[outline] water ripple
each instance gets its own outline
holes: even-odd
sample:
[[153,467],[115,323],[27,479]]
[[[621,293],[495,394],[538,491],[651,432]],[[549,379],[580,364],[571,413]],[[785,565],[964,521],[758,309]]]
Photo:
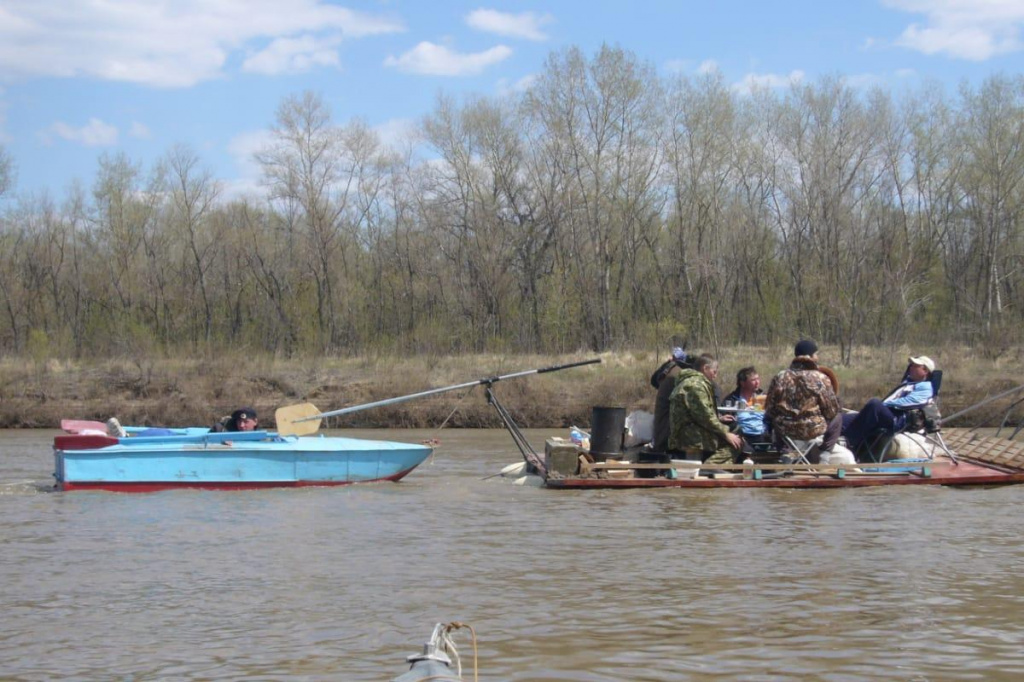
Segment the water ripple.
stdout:
[[[404,656],[418,652],[435,622],[464,621],[477,628],[482,679],[572,681],[730,679],[755,680],[1014,679],[1024,673],[1024,602],[1016,577],[1022,558],[1018,518],[1024,487],[963,491],[934,488],[808,491],[759,490],[560,492],[480,480],[513,459],[507,435],[496,432],[446,432],[435,459],[400,484],[327,489],[238,492],[182,491],[149,495],[41,494],[51,461],[47,437],[21,438],[0,469],[0,658],[0,678],[17,681],[97,679],[168,680],[381,680],[405,671]],[[471,665],[468,641],[462,647],[464,667]],[[433,435],[409,432],[407,441]]]

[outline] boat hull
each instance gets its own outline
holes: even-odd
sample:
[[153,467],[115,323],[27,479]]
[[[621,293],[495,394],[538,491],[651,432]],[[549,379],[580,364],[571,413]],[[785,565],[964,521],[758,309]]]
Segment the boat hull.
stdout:
[[231,490],[285,487],[336,486],[357,483],[401,480],[433,453],[427,445],[333,437],[282,437],[266,432],[237,433],[116,438],[97,436],[69,436],[56,438],[54,450],[57,487],[62,490],[102,490],[120,492],[149,492],[180,488]]
[[[920,485],[965,486],[994,486],[1024,483],[1024,443],[980,435],[970,430],[951,429],[944,432],[946,445],[960,454],[956,462],[941,453],[933,460],[914,460],[910,463],[887,462],[882,464],[863,463],[844,467],[817,467],[778,464],[726,467],[736,473],[723,476],[699,476],[672,478],[659,475],[647,478],[634,475],[616,477],[610,472],[599,471],[596,464],[584,475],[548,475],[544,482],[545,487],[560,489],[706,488],[799,488],[822,489]],[[622,467],[668,469],[668,464],[633,465],[614,464],[611,469]]]
[[860,474],[844,471],[843,477],[823,473],[815,475],[800,473],[778,478],[763,478],[759,480],[739,478],[699,477],[691,479],[647,478],[629,478],[619,479],[583,477],[549,478],[545,481],[546,487],[558,489],[620,489],[643,488],[783,488],[796,489],[853,488],[901,485],[986,486],[1024,483],[1024,472],[1005,471],[980,463],[962,460],[957,466],[950,461],[938,460],[929,465],[929,476],[919,472]]

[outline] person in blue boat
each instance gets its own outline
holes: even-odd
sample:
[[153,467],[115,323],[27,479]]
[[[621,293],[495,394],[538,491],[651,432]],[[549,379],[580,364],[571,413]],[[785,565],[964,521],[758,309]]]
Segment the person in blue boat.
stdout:
[[235,410],[231,415],[219,420],[210,430],[212,432],[232,432],[253,431],[258,429],[258,419],[256,411],[250,407],[243,407]]
[[256,411],[250,407],[244,407],[236,410],[232,413],[230,421],[227,430],[232,432],[253,431],[257,429],[258,425],[258,419]]
[[844,414],[842,432],[850,449],[855,451],[865,445],[867,440],[880,431],[895,431],[901,429],[906,419],[906,411],[927,405],[932,399],[934,392],[931,377],[936,367],[935,363],[929,356],[922,356],[908,358],[909,363],[900,384],[884,399],[872,398],[862,408],[859,412]]

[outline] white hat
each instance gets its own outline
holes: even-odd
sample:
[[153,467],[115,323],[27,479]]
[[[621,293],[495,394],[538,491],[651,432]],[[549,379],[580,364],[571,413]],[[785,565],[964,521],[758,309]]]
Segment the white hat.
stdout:
[[920,365],[926,367],[929,372],[933,372],[935,369],[935,363],[929,356],[922,356],[916,357],[910,357],[909,362],[913,364]]

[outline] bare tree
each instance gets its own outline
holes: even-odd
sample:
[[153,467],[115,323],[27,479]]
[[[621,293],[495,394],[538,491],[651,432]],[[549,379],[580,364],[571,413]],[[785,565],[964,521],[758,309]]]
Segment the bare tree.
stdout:
[[0,144],[0,199],[13,187],[15,179],[15,169],[14,162],[5,148]]
[[987,80],[976,93],[965,86],[961,93],[965,104],[960,129],[965,135],[966,165],[962,176],[966,214],[970,221],[975,268],[973,300],[980,314],[982,327],[987,334],[1001,321],[1005,308],[1004,297],[1009,291],[1008,283],[1020,272],[1024,255],[1021,221],[1024,217],[1024,77],[1012,79],[999,76]]
[[671,187],[670,238],[672,252],[665,280],[677,286],[666,286],[666,290],[680,292],[670,300],[671,309],[685,315],[693,332],[700,337],[708,336],[716,350],[719,345],[719,322],[716,316],[732,267],[724,252],[729,228],[726,211],[731,195],[730,188],[737,179],[735,140],[737,121],[736,105],[719,72],[704,75],[695,82],[680,77],[673,85],[667,103],[669,115],[668,164]]
[[183,238],[188,261],[183,273],[186,282],[192,281],[198,290],[203,317],[202,336],[205,345],[210,346],[213,330],[213,305],[207,279],[220,239],[217,223],[209,220],[220,188],[208,170],[201,169],[200,160],[196,153],[187,146],[178,144],[165,156],[167,189],[171,200],[171,225]]
[[626,51],[604,45],[590,62],[575,48],[550,56],[544,72],[530,91],[530,104],[542,117],[547,133],[564,139],[565,171],[568,176],[567,246],[569,259],[565,261],[576,285],[584,327],[590,332],[589,345],[596,350],[610,347],[616,334],[615,321],[620,318],[616,297],[621,292],[622,276],[621,264],[630,245],[626,234],[637,234],[654,227],[661,201],[655,184],[660,170],[660,89],[651,68]]
[[300,96],[286,98],[278,107],[271,146],[256,155],[273,199],[286,204],[294,203],[302,207],[307,257],[316,286],[318,328],[321,335],[321,347],[325,350],[333,348],[338,336],[335,315],[336,262],[343,260],[340,232],[340,216],[344,207],[338,195],[346,193],[350,179],[345,173],[339,133],[332,123],[329,109],[320,96],[309,91]]
[[100,157],[98,174],[93,191],[92,228],[95,234],[94,246],[102,256],[96,260],[105,271],[107,288],[103,304],[113,323],[111,341],[124,350],[136,350],[149,341],[144,338],[153,330],[158,329],[160,302],[166,298],[165,281],[160,276],[166,265],[165,253],[146,245],[147,234],[153,230],[158,207],[162,196],[152,184],[145,181],[141,165],[131,161],[123,154]]

